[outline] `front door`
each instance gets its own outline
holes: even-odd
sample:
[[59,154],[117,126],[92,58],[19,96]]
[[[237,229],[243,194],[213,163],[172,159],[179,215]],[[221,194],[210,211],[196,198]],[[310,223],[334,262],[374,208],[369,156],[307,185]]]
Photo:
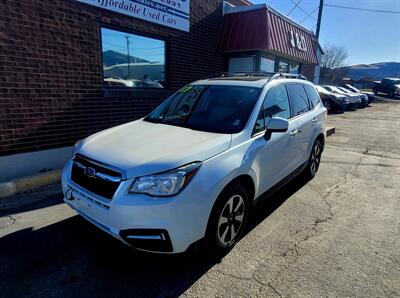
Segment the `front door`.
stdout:
[[263,125],[268,125],[268,121],[273,117],[279,117],[289,119],[291,115],[289,100],[286,88],[284,84],[280,84],[271,88],[268,92],[265,98],[262,111],[260,113],[258,124],[256,124],[256,131],[262,131],[261,135],[255,139],[255,147],[257,150],[253,169],[257,172],[259,179],[259,194],[263,193],[273,186],[292,172],[295,168],[296,152],[298,139],[293,137],[290,132],[295,129],[295,123],[289,122],[289,128],[287,132],[282,132],[272,133],[268,138],[264,138]]

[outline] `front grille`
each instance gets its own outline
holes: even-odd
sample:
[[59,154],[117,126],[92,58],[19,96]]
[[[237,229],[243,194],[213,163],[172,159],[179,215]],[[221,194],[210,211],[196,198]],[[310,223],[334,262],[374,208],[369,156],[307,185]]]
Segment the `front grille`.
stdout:
[[[80,155],[76,155],[73,160],[73,163],[71,175],[71,180],[83,188],[95,194],[105,198],[111,200],[117,189],[119,185],[122,178],[121,173],[115,170],[109,168],[87,158]],[[94,170],[93,172],[86,169],[90,168]]]

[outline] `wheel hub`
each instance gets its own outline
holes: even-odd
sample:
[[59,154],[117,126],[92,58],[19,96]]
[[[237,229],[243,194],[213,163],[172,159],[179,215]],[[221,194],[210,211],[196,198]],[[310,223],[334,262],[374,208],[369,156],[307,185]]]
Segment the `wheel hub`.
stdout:
[[218,238],[221,243],[225,245],[229,245],[235,241],[242,225],[245,210],[245,206],[244,201],[242,196],[238,195],[233,195],[227,202],[223,208],[219,218],[217,233]]

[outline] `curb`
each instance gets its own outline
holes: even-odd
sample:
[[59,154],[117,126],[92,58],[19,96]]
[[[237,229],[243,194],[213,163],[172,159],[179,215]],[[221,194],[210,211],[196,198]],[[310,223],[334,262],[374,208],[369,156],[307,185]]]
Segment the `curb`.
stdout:
[[0,199],[8,197],[25,192],[35,190],[50,184],[60,181],[61,175],[61,169],[59,170],[55,170],[28,177],[26,177],[7,182],[0,183]]
[[327,137],[333,135],[335,133],[336,129],[335,127],[327,127],[326,133]]

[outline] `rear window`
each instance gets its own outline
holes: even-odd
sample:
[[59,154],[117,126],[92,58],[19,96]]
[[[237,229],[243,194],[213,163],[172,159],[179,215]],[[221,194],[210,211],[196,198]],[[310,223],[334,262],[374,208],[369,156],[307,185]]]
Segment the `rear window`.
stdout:
[[305,91],[302,85],[300,84],[288,84],[287,86],[290,97],[290,101],[292,109],[292,116],[294,117],[302,114],[310,110],[308,99]]
[[320,100],[319,96],[316,91],[315,88],[309,85],[304,85],[303,87],[305,88],[307,95],[310,101],[312,107],[316,107],[318,104]]

